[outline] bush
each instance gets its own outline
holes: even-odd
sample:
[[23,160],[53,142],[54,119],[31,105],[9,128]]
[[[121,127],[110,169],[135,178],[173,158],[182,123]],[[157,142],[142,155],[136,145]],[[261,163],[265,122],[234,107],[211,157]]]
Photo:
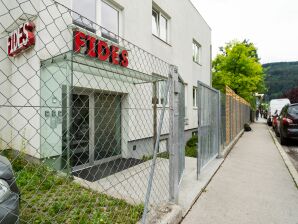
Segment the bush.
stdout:
[[197,146],[198,141],[198,137],[199,136],[195,135],[193,136],[187,141],[186,145],[189,147],[193,147]]
[[190,147],[186,146],[185,149],[185,156],[189,157],[193,157],[196,158],[197,156],[197,147]]
[[195,135],[193,136],[187,141],[185,149],[185,156],[189,157],[193,157],[196,158],[197,156],[197,149],[198,137],[199,136]]

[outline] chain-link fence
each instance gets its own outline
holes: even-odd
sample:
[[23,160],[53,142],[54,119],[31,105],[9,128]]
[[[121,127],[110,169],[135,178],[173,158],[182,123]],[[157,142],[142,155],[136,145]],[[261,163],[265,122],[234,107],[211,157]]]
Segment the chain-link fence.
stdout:
[[221,144],[223,149],[230,144],[243,129],[245,123],[250,123],[250,114],[251,108],[249,103],[239,96],[232,90],[228,87],[226,87],[226,93],[221,95]]
[[[9,192],[15,195],[7,205],[0,200],[0,222],[13,223],[17,218],[22,223],[135,223],[141,219],[145,223],[148,210],[169,200],[177,203],[180,182],[185,168],[184,133],[185,112],[184,83],[175,66],[171,65],[132,43],[107,30],[70,9],[52,0],[0,0],[0,154],[8,158],[11,163],[19,190],[15,186],[13,179],[5,179],[11,169],[4,157],[0,157],[0,192],[4,192],[1,197],[9,198]],[[241,130],[247,120],[249,105],[230,91],[220,99],[217,91],[200,82],[198,87],[199,123],[200,147],[198,157],[199,164],[198,168],[202,168],[218,154],[220,143],[228,145]],[[7,206],[15,206],[11,210]]]
[[[20,204],[19,217],[21,223],[134,223],[141,219],[145,205],[145,211],[152,206],[168,201],[171,189],[169,185],[169,150],[173,150],[170,142],[172,117],[180,112],[171,111],[176,100],[167,100],[174,95],[173,79],[173,67],[169,64],[64,6],[52,0],[31,1],[0,0],[0,152],[11,161],[20,193]],[[0,223],[17,214],[7,214]],[[180,125],[181,130],[183,134],[184,125]],[[181,164],[180,173],[184,164]]]

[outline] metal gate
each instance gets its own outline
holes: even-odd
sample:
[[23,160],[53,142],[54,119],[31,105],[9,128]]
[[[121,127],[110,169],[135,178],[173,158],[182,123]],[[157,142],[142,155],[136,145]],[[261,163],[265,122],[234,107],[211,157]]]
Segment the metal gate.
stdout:
[[202,169],[211,161],[218,155],[220,147],[220,93],[218,90],[214,89],[199,81],[198,82],[197,96],[198,114],[198,141],[197,164],[197,178]]

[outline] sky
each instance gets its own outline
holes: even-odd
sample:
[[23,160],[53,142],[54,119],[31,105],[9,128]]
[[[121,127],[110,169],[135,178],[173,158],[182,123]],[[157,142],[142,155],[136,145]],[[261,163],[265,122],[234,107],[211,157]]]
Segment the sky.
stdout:
[[219,52],[219,47],[223,46],[228,42],[232,40],[242,40],[247,39],[255,44],[258,49],[258,53],[262,63],[286,61],[298,61],[298,0],[191,0],[197,8],[200,13],[204,18],[212,30],[212,35],[213,59]]

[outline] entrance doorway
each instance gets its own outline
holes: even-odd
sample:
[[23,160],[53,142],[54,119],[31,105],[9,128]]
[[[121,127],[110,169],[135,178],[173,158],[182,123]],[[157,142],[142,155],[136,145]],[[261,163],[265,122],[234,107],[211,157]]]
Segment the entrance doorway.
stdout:
[[79,170],[113,160],[121,157],[121,95],[101,93],[87,90],[78,90],[73,92],[72,97],[72,111],[71,109],[72,122],[70,130],[70,162],[73,171]]

